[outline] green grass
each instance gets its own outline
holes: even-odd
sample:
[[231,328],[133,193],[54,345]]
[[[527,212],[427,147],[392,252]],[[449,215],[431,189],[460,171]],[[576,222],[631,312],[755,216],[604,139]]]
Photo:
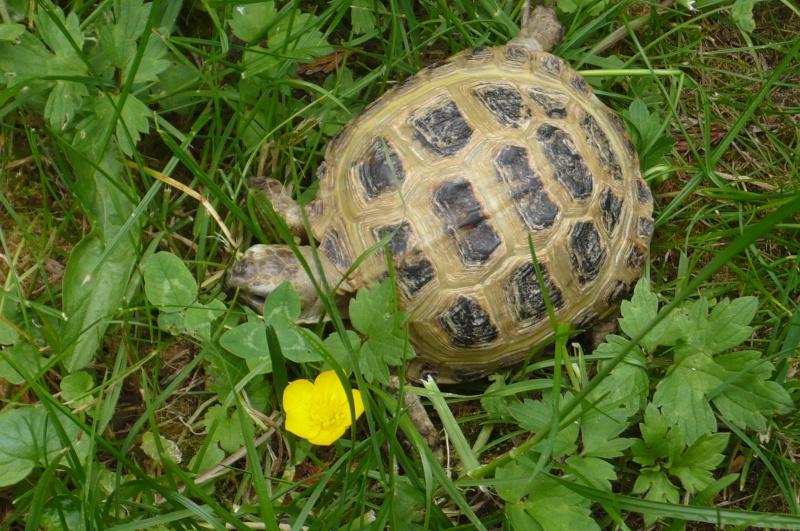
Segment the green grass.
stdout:
[[[453,443],[442,465],[413,425],[382,367],[361,366],[349,381],[365,396],[366,415],[330,448],[313,447],[282,430],[279,397],[288,380],[316,377],[324,363],[340,367],[373,341],[388,345],[379,355],[397,363],[404,347],[400,325],[382,329],[369,320],[300,329],[292,325],[292,298],[273,301],[275,312],[268,320],[282,348],[267,350],[263,322],[234,304],[222,289],[225,270],[251,241],[278,241],[286,230],[247,188],[247,177],[267,174],[293,183],[302,202],[314,196],[314,174],[329,139],[364,106],[418,69],[471,46],[503,44],[515,35],[520,10],[517,2],[306,1],[251,5],[260,12],[238,20],[234,4],[156,2],[150,11],[133,2],[61,2],[61,10],[39,0],[32,15],[25,0],[0,1],[15,25],[0,26],[0,454],[0,529],[278,528],[347,529],[398,527],[532,528],[531,518],[546,528],[640,529],[657,520],[664,529],[703,524],[799,529],[795,367],[800,343],[800,115],[799,13],[789,2],[755,2],[753,32],[747,33],[747,12],[731,11],[732,2],[695,2],[695,12],[674,5],[651,17],[654,3],[596,2],[560,15],[567,35],[555,53],[586,74],[597,95],[627,120],[655,198],[656,229],[646,274],[652,295],[638,294],[622,319],[623,338],[595,352],[575,352],[566,339],[502,382],[414,390]],[[712,416],[703,428],[690,427],[664,399],[687,355],[682,342],[710,348],[696,330],[708,320],[710,334],[760,361],[746,367],[723,352],[700,359],[718,380],[685,379]],[[725,398],[755,390],[772,401],[751,394],[739,416],[724,408]],[[393,307],[392,297],[375,294],[360,309],[365,316]],[[664,478],[674,486],[645,494],[647,478]],[[234,240],[228,242],[209,208],[218,212]],[[695,480],[694,488],[678,480],[680,472]],[[671,440],[672,449],[657,447],[653,440]],[[738,313],[723,313],[728,298]],[[659,325],[670,332],[654,340]]]

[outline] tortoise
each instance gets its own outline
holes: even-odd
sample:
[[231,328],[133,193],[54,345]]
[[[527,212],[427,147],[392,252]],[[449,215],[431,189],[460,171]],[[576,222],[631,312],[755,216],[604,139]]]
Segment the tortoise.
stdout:
[[[560,40],[563,32],[553,9],[537,7],[528,25],[505,46],[473,48],[426,67],[370,104],[331,139],[318,172],[318,196],[304,207],[323,273],[331,286],[339,284],[337,295],[350,295],[361,286],[374,286],[388,276],[386,248],[390,250],[400,309],[409,313],[408,336],[418,355],[408,366],[408,376],[432,375],[440,383],[469,381],[522,362],[533,347],[554,335],[528,244],[531,238],[543,280],[558,319],[582,330],[611,313],[628,293],[644,265],[653,231],[653,197],[640,174],[637,154],[623,121],[599,100],[583,77],[549,52]],[[243,301],[259,310],[266,296],[283,281],[291,280],[301,297],[303,322],[317,322],[324,312],[317,291],[288,245],[255,245],[230,269],[227,281]],[[303,213],[279,182],[269,179],[260,186],[294,233],[304,233]],[[314,270],[312,248],[300,245],[299,250]]]

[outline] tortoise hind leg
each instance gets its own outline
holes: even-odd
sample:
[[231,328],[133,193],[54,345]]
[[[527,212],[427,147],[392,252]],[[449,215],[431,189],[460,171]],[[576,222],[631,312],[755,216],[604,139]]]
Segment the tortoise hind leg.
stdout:
[[530,12],[530,0],[526,1],[523,7],[522,26],[519,34],[507,44],[524,46],[534,51],[540,51],[550,52],[562,40],[564,32],[553,7],[535,6],[531,17]]

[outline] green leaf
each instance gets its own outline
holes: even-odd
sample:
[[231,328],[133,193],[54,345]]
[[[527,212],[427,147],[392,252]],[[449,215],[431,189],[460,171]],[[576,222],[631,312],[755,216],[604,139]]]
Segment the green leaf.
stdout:
[[613,458],[621,456],[623,451],[633,444],[633,439],[617,438],[630,425],[627,421],[629,414],[627,408],[620,407],[606,412],[590,412],[581,419],[580,427],[583,444],[582,455],[586,457]]
[[199,475],[205,473],[221,463],[225,457],[225,453],[220,447],[218,443],[213,443],[207,446],[206,450],[202,455],[202,459],[197,460],[200,454],[196,454],[189,460],[188,469]]
[[272,24],[277,15],[277,11],[272,1],[235,6],[232,11],[232,17],[228,22],[234,35],[243,41],[249,43],[253,43],[266,35],[267,28]]
[[753,16],[753,9],[755,4],[755,0],[736,0],[730,9],[731,17],[741,30],[747,33],[752,33],[755,29],[755,22]]
[[707,320],[707,326],[704,341],[704,345],[707,353],[712,355],[737,346],[750,337],[753,331],[749,325],[754,317],[758,307],[758,301],[756,297],[749,296],[739,298],[732,301],[724,299],[715,306]]
[[[624,333],[632,338],[638,335],[658,314],[658,300],[656,295],[651,292],[648,278],[642,278],[636,284],[632,298],[622,302],[621,307],[622,319],[619,320],[619,326]],[[674,345],[679,341],[685,339],[685,333],[688,328],[688,321],[683,313],[679,311],[673,311],[645,335],[640,344],[647,352],[653,352],[657,346],[669,346]]]
[[351,323],[355,329],[367,336],[358,353],[359,369],[368,382],[378,381],[387,385],[389,379],[389,366],[398,366],[414,355],[413,349],[408,341],[407,334],[401,327],[408,315],[395,310],[393,285],[387,280],[369,290],[362,287],[350,302],[349,315]]
[[[57,57],[60,56],[75,64],[78,69],[84,70],[79,54],[84,42],[84,36],[80,28],[80,22],[76,13],[72,12],[65,18],[63,12],[59,7],[54,6],[47,12],[39,10],[34,17],[41,38],[54,53]],[[53,15],[66,29],[68,33],[64,34],[52,17]]]
[[491,396],[492,393],[505,389],[507,386],[502,376],[498,375],[493,375],[488,378],[493,381],[483,394],[481,400],[481,405],[490,418],[498,420],[508,420],[510,417],[509,405],[517,402],[513,396]]
[[0,487],[10,486],[22,480],[38,465],[51,461],[64,450],[65,444],[77,444],[79,430],[76,424],[60,413],[56,413],[57,420],[66,434],[68,441],[62,441],[51,417],[43,407],[24,407],[13,409],[6,407],[0,413]]
[[353,31],[356,35],[361,35],[369,32],[375,29],[377,22],[374,10],[374,4],[373,0],[353,0],[350,2],[351,8],[351,20]]
[[172,313],[188,307],[195,302],[198,292],[196,281],[182,260],[178,257],[171,253],[162,251],[154,254],[145,259],[141,265],[145,286],[145,294],[150,303],[158,307],[161,312]]
[[[703,372],[703,367],[689,366],[673,366],[666,377],[658,384],[652,403],[668,415],[671,423],[682,428],[690,442],[707,433],[712,433],[716,431],[716,420],[706,397],[706,392],[715,386],[713,377],[711,373],[706,373],[708,381],[704,384],[700,376]],[[703,360],[703,355],[696,355],[692,359]],[[705,368],[711,369],[717,365],[712,363]],[[717,378],[716,385],[722,383]]]
[[66,349],[62,359],[65,366],[70,373],[84,367],[94,356],[111,318],[120,304],[132,272],[133,260],[133,251],[128,241],[119,244],[99,262],[106,252],[106,247],[97,232],[92,232],[77,244],[72,250],[64,273],[62,293],[62,306],[66,321],[62,329],[62,343]]
[[534,487],[535,481],[533,474],[536,465],[525,458],[520,458],[498,468],[495,473],[495,481],[494,486],[497,493],[500,498],[507,502],[513,503],[521,500],[530,493]]
[[669,465],[669,473],[679,478],[685,490],[693,494],[705,488],[713,482],[714,478],[711,472],[722,462],[725,457],[723,453],[727,445],[730,433],[717,433],[703,435],[691,444],[682,455],[672,459]]
[[[602,410],[619,406],[625,409],[628,416],[633,416],[644,406],[649,390],[650,385],[644,355],[638,347],[634,347],[628,353],[623,361],[613,369],[611,373],[589,394],[588,399],[595,408]],[[595,354],[611,360],[619,354],[629,341],[617,335],[609,335],[604,342],[596,349]],[[602,361],[597,369],[602,369],[608,361]]]
[[[537,401],[526,399],[522,404],[516,403],[509,406],[509,411],[512,416],[523,429],[536,433],[541,432],[552,419],[552,407],[550,403],[549,393],[544,393],[543,401]],[[576,442],[579,432],[579,424],[572,423],[559,429],[551,454],[555,458],[571,454],[577,449]],[[545,439],[533,448],[540,453],[549,442]]]
[[250,370],[258,369],[258,374],[271,373],[272,365],[265,334],[265,326],[263,321],[255,320],[237,326],[225,332],[220,338],[220,345],[228,351],[237,356],[245,359]]
[[204,418],[203,422],[212,441],[217,441],[223,450],[230,453],[234,452],[244,446],[244,438],[252,435],[254,426],[252,422],[248,419],[247,424],[243,427],[240,421],[236,408],[232,408],[230,413],[220,405],[210,407]]
[[643,100],[635,98],[628,109],[621,114],[626,118],[631,126],[630,132],[636,146],[640,159],[640,165],[643,171],[664,162],[664,156],[671,151],[675,138],[665,132],[664,121],[658,113],[651,113]]
[[206,340],[210,340],[211,336],[211,326],[214,321],[226,313],[227,308],[223,302],[217,299],[213,299],[207,304],[202,304],[196,303],[186,308],[183,325],[185,330],[191,335],[200,339]]
[[293,322],[297,320],[301,312],[301,304],[298,296],[293,286],[290,282],[283,282],[270,293],[265,302],[263,312],[264,318],[267,322],[276,323],[282,320]]
[[26,31],[26,27],[21,24],[0,24],[0,41],[12,42],[22,35]]
[[507,503],[504,510],[505,516],[507,520],[511,525],[511,529],[515,531],[542,531],[543,528],[525,511],[524,505],[520,502],[516,502],[514,503]]
[[341,335],[337,333],[329,335],[322,343],[328,352],[341,366],[347,375],[352,374],[355,368],[354,359],[359,360],[361,344],[361,338],[357,333],[351,330],[344,330],[349,343],[354,352],[354,356],[350,355]]
[[[678,438],[676,434],[671,432],[669,418],[661,413],[655,405],[648,404],[644,417],[644,422],[638,425],[643,439],[635,439],[631,449],[634,461],[645,466],[653,466],[661,459],[666,459],[669,455],[670,442]],[[680,440],[680,445],[684,444],[685,440]]]
[[66,496],[56,496],[48,500],[44,505],[41,519],[39,523],[42,528],[48,531],[81,531],[85,529],[81,513],[81,500],[75,496],[68,495]]
[[611,463],[597,457],[572,455],[565,460],[564,470],[573,477],[579,483],[608,492],[612,492],[612,481],[616,480],[617,476]]
[[[31,378],[40,372],[45,363],[38,348],[33,344],[25,342],[21,342],[0,351],[0,379],[4,379],[14,385],[21,385],[26,382],[26,376]],[[22,370],[23,374],[18,373],[13,367],[17,367]]]
[[60,130],[64,130],[68,126],[70,121],[76,116],[83,100],[88,94],[85,84],[69,81],[64,81],[60,80],[55,82],[54,86],[47,100],[44,113],[49,124],[53,129]]
[[643,469],[640,472],[633,489],[633,494],[646,494],[645,497],[650,500],[675,504],[679,503],[680,499],[680,493],[678,489],[670,480],[665,471],[654,469]]
[[142,448],[148,457],[157,463],[162,463],[165,459],[176,464],[182,462],[182,453],[176,443],[168,439],[163,436],[159,435],[160,451],[157,444],[156,445],[154,434],[149,431],[142,434]]
[[772,364],[761,358],[761,353],[757,351],[740,351],[717,357],[716,361],[725,372],[720,377],[723,381],[719,393],[714,396],[712,400],[722,417],[737,426],[764,432],[767,428],[767,418],[777,414],[789,413],[794,405],[790,395],[784,387],[775,382],[768,380],[773,372]]
[[16,324],[20,318],[19,305],[16,301],[12,299],[12,295],[19,298],[19,290],[14,287],[10,289],[8,285],[4,290],[0,290],[0,345],[12,345],[17,342],[19,335]]
[[94,398],[87,393],[93,389],[94,383],[91,375],[86,372],[80,371],[63,377],[60,386],[62,393],[62,401],[71,409],[77,409],[91,402]]
[[579,529],[585,531],[599,530],[600,528],[591,516],[590,501],[550,478],[537,478],[534,482],[534,487],[523,504],[527,513],[537,521],[545,531],[573,531]]

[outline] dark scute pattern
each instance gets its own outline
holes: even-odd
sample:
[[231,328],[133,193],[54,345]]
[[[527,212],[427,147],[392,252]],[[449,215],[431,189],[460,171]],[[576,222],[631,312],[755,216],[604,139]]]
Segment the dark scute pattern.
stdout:
[[646,257],[647,251],[646,249],[638,245],[634,244],[629,248],[627,256],[627,263],[629,268],[635,271],[639,271],[643,268]]
[[564,119],[567,115],[567,110],[565,106],[566,95],[562,92],[550,90],[538,87],[528,87],[527,94],[530,99],[535,102],[548,118],[555,119]]
[[601,214],[602,221],[607,234],[612,235],[618,224],[620,219],[623,203],[622,199],[618,197],[610,190],[606,189],[601,194],[600,200]]
[[623,140],[623,144],[631,157],[636,156],[636,149],[628,134],[624,121],[618,115],[612,111],[608,110],[605,114],[609,121]]
[[326,233],[321,242],[320,247],[333,264],[341,271],[347,270],[351,266],[351,261],[338,230],[332,229]]
[[371,142],[366,152],[357,163],[357,175],[367,200],[371,201],[387,191],[396,191],[405,178],[405,172],[402,162],[391,145],[384,138],[376,137]]
[[648,186],[646,182],[642,179],[637,179],[637,198],[640,204],[647,204],[652,203],[653,200],[651,191]]
[[537,130],[537,138],[547,158],[554,167],[556,179],[564,186],[576,200],[581,201],[588,199],[592,195],[593,183],[591,174],[583,158],[579,152],[574,142],[566,132],[549,124],[542,124]]
[[443,313],[437,317],[437,321],[453,345],[466,348],[487,345],[496,340],[499,334],[498,330],[492,322],[489,313],[480,304],[476,298],[459,295]]
[[420,72],[429,72],[437,69],[443,66],[450,64],[450,62],[445,60],[446,61],[437,61],[433,63],[432,63],[421,70]]
[[654,222],[652,218],[639,218],[639,235],[643,238],[647,240],[651,240],[654,230]]
[[491,57],[492,53],[490,47],[480,46],[472,49],[466,57],[467,59],[472,60],[482,60]]
[[400,289],[408,299],[413,299],[416,294],[436,278],[436,272],[433,263],[420,251],[416,250],[404,258],[397,268],[397,280]]
[[530,61],[531,57],[531,52],[526,48],[522,46],[506,46],[505,50],[505,54],[507,59],[513,62],[520,63],[526,63]]
[[577,318],[573,324],[574,328],[578,330],[587,330],[594,326],[597,322],[598,315],[593,312],[588,312],[578,316],[576,316]]
[[561,74],[563,67],[563,62],[555,56],[548,54],[542,58],[541,65],[542,69],[551,74],[557,76]]
[[591,92],[591,87],[584,78],[575,72],[573,72],[572,79],[570,80],[573,87],[577,89],[582,95],[588,96]]
[[481,377],[485,376],[485,370],[478,368],[473,369],[465,368],[453,370],[452,377],[455,382],[471,382],[481,378]]
[[517,128],[526,123],[531,116],[531,111],[524,102],[520,94],[515,87],[509,84],[496,83],[488,84],[489,83],[476,86],[474,92],[477,97],[489,110],[498,120],[501,124]]
[[504,181],[509,190],[513,204],[528,231],[532,232],[542,230],[550,227],[554,224],[559,211],[558,207],[543,188],[542,181],[529,166],[526,148],[515,146],[503,146],[495,160],[498,177]]
[[373,230],[377,241],[379,241],[388,235],[393,234],[387,244],[392,255],[392,257],[397,258],[403,257],[410,249],[411,238],[415,235],[411,225],[407,220],[399,224],[387,225]]
[[424,108],[412,115],[411,124],[415,129],[415,138],[425,147],[440,156],[452,156],[456,154],[468,143],[473,132],[472,128],[468,125],[454,101],[449,99],[445,102],[438,100],[428,108]]
[[626,297],[629,292],[629,288],[627,284],[621,281],[617,280],[613,285],[606,295],[604,299],[606,304],[610,307],[614,307],[622,300]]
[[622,170],[614,153],[608,137],[602,129],[596,119],[591,115],[587,113],[581,118],[580,125],[581,129],[585,132],[585,138],[588,144],[592,145],[595,149],[600,161],[607,169],[610,173],[613,179],[620,181],[623,179]]
[[[506,289],[508,299],[517,321],[532,320],[534,324],[547,317],[546,306],[533,263],[528,261],[511,272]],[[546,267],[543,263],[540,267],[546,288],[552,304],[556,311],[562,308],[564,303],[562,293],[553,283]]]
[[467,265],[481,265],[487,262],[493,253],[501,245],[501,240],[492,223],[476,197],[470,183],[463,179],[457,179],[442,184],[439,188],[434,191],[432,204],[435,214],[445,222],[444,231],[455,240],[463,261]]
[[605,260],[607,253],[603,246],[597,230],[591,222],[577,222],[572,228],[569,239],[570,261],[580,283],[585,284],[596,279]]

